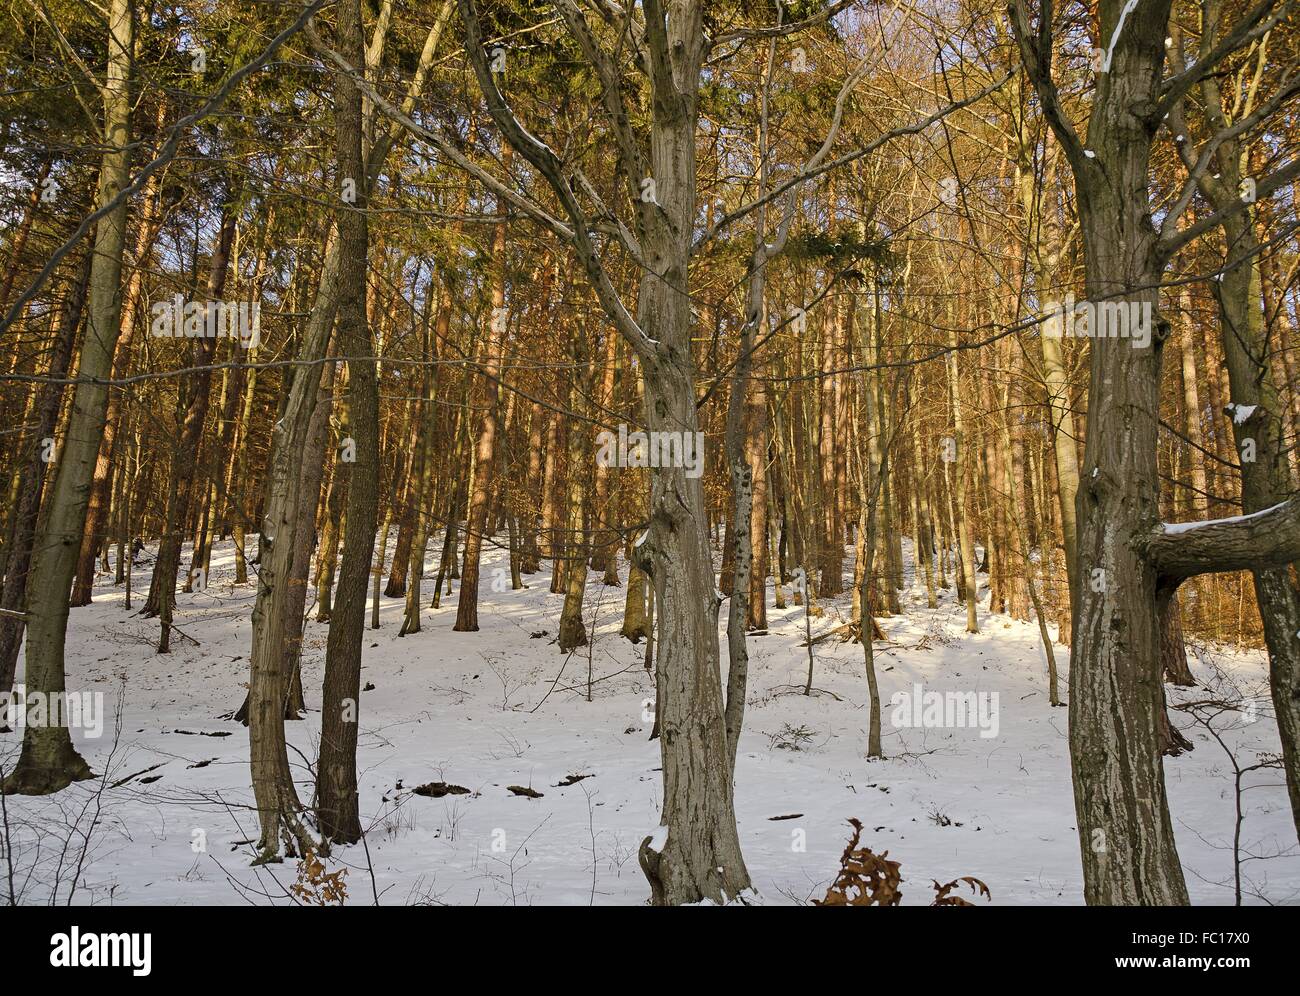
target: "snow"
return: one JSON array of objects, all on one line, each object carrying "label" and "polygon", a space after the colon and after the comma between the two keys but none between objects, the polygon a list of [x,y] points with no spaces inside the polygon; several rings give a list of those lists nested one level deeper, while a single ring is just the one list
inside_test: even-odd
[{"label": "snow", "polygon": [[658,853],[662,853],[667,843],[669,832],[669,827],[662,825],[658,825],[652,832],[646,845],[649,850]]},{"label": "snow", "polygon": [[1137,7],[1137,0],[1127,0],[1119,16],[1113,33],[1106,51],[1104,65],[1108,71],[1111,65],[1115,48],[1128,15]]},{"label": "snow", "polygon": [[1234,523],[1246,522],[1268,514],[1272,512],[1286,504],[1285,500],[1267,508],[1253,513],[1211,520],[1192,521],[1177,523],[1162,523],[1160,529],[1167,534],[1181,534],[1201,527]]},{"label": "snow", "polygon": [[[519,591],[493,592],[494,571],[509,564],[504,552],[489,545],[484,551],[478,633],[453,633],[456,594],[422,613],[422,632],[398,639],[403,599],[382,598],[381,629],[364,631],[358,782],[366,845],[335,849],[328,867],[346,866],[349,904],[371,904],[371,871],[382,903],[642,905],[650,894],[635,855],[661,816],[660,744],[649,739],[655,683],[642,667],[644,649],[619,637],[625,592],[590,574],[585,606],[594,645],[563,656],[554,643],[564,596],[548,593],[549,562]],[[737,826],[754,893],[736,899],[782,906],[825,894],[850,833],[849,816],[865,823],[862,844],[902,862],[904,905],[929,903],[931,881],[973,874],[989,884],[996,904],[1079,905],[1082,886],[1067,747],[1067,711],[1048,706],[1045,663],[1035,624],[989,614],[981,575],[980,634],[964,634],[965,612],[949,588],[932,611],[908,561],[901,615],[879,620],[889,640],[876,643],[886,761],[865,761],[868,713],[861,646],[831,638],[815,644],[814,695],[802,695],[808,664],[802,605],[775,610],[768,590],[769,634],[749,639],[749,693],[735,776]],[[75,902],[165,905],[235,904],[279,902],[296,877],[294,861],[250,868],[257,826],[249,783],[247,730],[223,717],[241,703],[247,678],[254,588],[233,585],[233,551],[227,542],[216,548],[207,593],[178,595],[175,625],[200,646],[173,635],[173,653],[156,655],[157,623],[122,610],[122,590],[101,576],[92,605],[71,610],[67,689],[103,692],[106,733],[95,741],[74,730],[77,746],[102,778],[47,797],[7,797],[10,823],[16,828],[16,873],[30,903],[47,900],[59,848],[44,848],[30,880],[32,827],[63,828],[78,812],[87,827],[99,790],[102,809]],[[1233,808],[1231,768],[1222,749],[1182,711],[1170,714],[1196,749],[1164,763],[1179,852],[1194,903],[1231,903]],[[1247,773],[1243,849],[1281,857],[1246,863],[1247,903],[1297,901],[1300,865],[1285,787],[1277,771]],[[1244,764],[1278,748],[1263,653],[1192,648],[1192,672],[1211,689],[1167,687],[1170,703],[1236,694],[1264,704],[1256,718],[1222,734]],[[978,728],[897,727],[891,722],[890,697],[917,684],[938,692],[998,694],[998,736],[985,739]],[[303,679],[309,710],[304,720],[285,724],[300,798],[307,803],[320,734],[320,695],[327,627],[309,617],[304,634]],[[827,613],[813,620],[814,639],[848,621],[851,594],[821,602]],[[439,781],[466,788],[465,794],[415,795],[412,788]],[[0,734],[0,765],[13,766],[20,734]],[[1066,695],[1070,653],[1057,645],[1061,692]],[[148,583],[148,564],[135,568],[137,607]],[[513,796],[510,785],[532,786],[542,798]],[[663,847],[667,829],[651,832],[651,846]],[[113,745],[122,689],[121,738]],[[425,577],[437,573],[432,550]]]},{"label": "snow", "polygon": [[1233,420],[1235,425],[1242,425],[1252,416],[1257,409],[1257,405],[1241,405],[1231,404],[1226,407],[1233,413]]}]

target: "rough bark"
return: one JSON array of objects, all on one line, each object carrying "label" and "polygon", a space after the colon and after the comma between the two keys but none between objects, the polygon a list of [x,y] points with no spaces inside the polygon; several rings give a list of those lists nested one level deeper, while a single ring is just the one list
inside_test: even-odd
[{"label": "rough bark", "polygon": [[[340,249],[344,260],[339,282],[338,337],[348,361],[348,391],[349,429],[355,444],[355,461],[338,464],[337,473],[348,476],[346,522],[336,602],[330,619],[323,691],[321,736],[317,791],[317,812],[322,836],[337,843],[353,843],[361,838],[356,772],[361,659],[368,582],[375,541],[379,482],[378,383],[365,304],[369,250],[365,184],[358,184],[357,200],[340,208],[338,223]],[[362,156],[362,101],[360,91],[347,73],[335,72],[335,111],[339,176],[360,176],[365,165]],[[345,0],[339,5],[337,29],[340,51],[356,65],[363,63],[362,0]]]},{"label": "rough bark", "polygon": [[1075,613],[1069,704],[1073,783],[1087,903],[1121,905],[1186,905],[1188,896],[1173,837],[1161,764],[1159,727],[1164,709],[1157,620],[1155,568],[1135,550],[1134,540],[1158,519],[1159,482],[1156,455],[1161,353],[1167,325],[1155,321],[1162,264],[1148,194],[1150,149],[1160,118],[1156,112],[1170,2],[1158,0],[1131,10],[1123,32],[1116,32],[1122,2],[1102,0],[1100,33],[1115,40],[1110,71],[1099,75],[1085,145],[1063,119],[1050,76],[1050,4],[1043,6],[1047,29],[1033,32],[1020,0],[1014,0],[1011,14],[1022,56],[1074,172],[1084,250],[1086,296],[1092,302],[1117,301],[1151,309],[1150,342],[1142,349],[1135,338],[1094,337],[1090,351],[1091,372],[1083,484],[1077,496],[1079,597]]}]

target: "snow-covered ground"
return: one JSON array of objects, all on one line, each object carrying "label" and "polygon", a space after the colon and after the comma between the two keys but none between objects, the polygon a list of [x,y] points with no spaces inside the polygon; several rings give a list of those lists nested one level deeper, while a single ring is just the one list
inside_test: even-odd
[{"label": "snow-covered ground", "polygon": [[[635,853],[660,816],[659,745],[651,740],[653,682],[641,666],[643,650],[619,638],[624,593],[590,577],[585,615],[595,643],[565,659],[554,644],[563,597],[547,593],[549,564],[520,591],[498,591],[506,554],[491,548],[484,553],[479,633],[454,633],[455,596],[422,614],[423,632],[398,639],[402,600],[383,599],[381,629],[366,630],[359,758],[365,845],[335,850],[329,869],[346,865],[349,903],[412,904],[636,904],[649,896]],[[866,761],[867,693],[861,646],[831,638],[815,645],[814,695],[802,694],[808,666],[802,607],[769,610],[770,634],[751,638],[750,687],[734,790],[742,847],[755,887],[769,905],[819,899],[836,871],[853,816],[866,826],[861,843],[902,863],[904,904],[929,903],[932,881],[976,875],[999,904],[1078,904],[1081,881],[1066,742],[1067,710],[1047,704],[1046,665],[1035,625],[981,613],[981,634],[964,634],[965,613],[949,590],[931,611],[922,591],[904,591],[904,615],[880,620],[889,642],[877,646],[887,761]],[[108,715],[100,738],[73,737],[101,780],[80,783],[51,798],[7,798],[18,886],[28,902],[45,902],[57,880],[63,902],[96,811],[75,903],[168,904],[286,903],[295,863],[250,868],[257,821],[251,807],[246,728],[222,717],[239,705],[247,678],[253,589],[233,586],[233,554],[225,545],[217,550],[208,592],[179,595],[177,625],[172,654],[156,655],[157,623],[123,611],[121,590],[102,577],[92,606],[72,610],[67,657],[69,690],[102,692]],[[1164,764],[1178,843],[1193,903],[1232,903],[1233,770],[1224,749],[1182,712],[1173,715],[1196,749]],[[1264,769],[1245,776],[1242,852],[1245,902],[1300,902],[1300,857],[1280,771]],[[1215,721],[1243,767],[1278,749],[1261,655],[1196,648],[1193,670],[1201,682],[1254,700]],[[310,619],[306,626],[302,675],[311,712],[288,726],[302,801],[312,798],[308,764],[316,755],[326,627]],[[927,692],[975,693],[984,711],[959,728],[901,726],[889,698],[920,686]],[[846,621],[847,594],[813,622],[815,636]],[[411,792],[434,781],[470,790],[437,798]],[[11,767],[21,734],[0,734],[0,760]],[[1205,687],[1170,691],[1172,701],[1209,697]],[[1057,647],[1064,699],[1069,653]],[[120,694],[125,704],[119,735],[113,731]],[[532,788],[541,798],[511,794],[509,786]]]}]

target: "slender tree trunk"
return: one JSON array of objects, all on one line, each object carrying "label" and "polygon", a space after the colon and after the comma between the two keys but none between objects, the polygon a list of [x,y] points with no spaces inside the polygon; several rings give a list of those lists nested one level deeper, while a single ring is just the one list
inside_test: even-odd
[{"label": "slender tree trunk", "polygon": [[[217,339],[205,337],[194,340],[189,360],[196,372],[185,382],[183,419],[167,482],[164,529],[151,583],[150,593],[142,613],[145,617],[158,616],[161,622],[160,652],[166,652],[176,593],[176,581],[182,543],[189,514],[200,445],[208,408],[211,377],[211,366]],[[206,286],[206,302],[217,302],[222,296],[227,276],[231,245],[238,213],[237,196],[231,191],[227,191],[222,223]]]},{"label": "slender tree trunk", "polygon": [[[356,772],[361,659],[367,589],[375,540],[379,476],[378,385],[365,303],[369,249],[365,191],[359,188],[355,204],[341,206],[338,223],[340,247],[345,262],[340,275],[338,335],[348,361],[348,391],[349,425],[355,445],[355,462],[338,466],[348,477],[347,522],[335,610],[330,621],[324,682],[317,810],[322,836],[332,841],[349,844],[361,839]],[[360,90],[346,73],[335,73],[339,176],[362,175],[362,104]],[[362,64],[362,0],[345,0],[339,5],[337,30],[341,53],[355,65]]]},{"label": "slender tree trunk", "polygon": [[[110,392],[106,410],[104,433],[93,476],[85,530],[70,602],[74,607],[90,603],[93,589],[95,552],[102,537],[109,512],[107,500],[123,391],[120,387]],[[161,227],[160,175],[156,174],[147,181],[143,199],[143,210],[135,246],[136,268],[129,279],[121,314],[121,333],[115,347],[111,373],[115,380],[123,378],[129,369],[132,343],[137,325],[137,310],[142,290],[146,263]],[[160,100],[155,125],[160,132],[164,125],[168,101]]]},{"label": "slender tree trunk", "polygon": [[[488,507],[492,489],[499,418],[500,391],[498,382],[502,368],[502,353],[506,339],[508,319],[505,303],[505,280],[507,223],[503,220],[496,225],[492,254],[495,266],[491,296],[491,305],[483,364],[482,413],[478,429],[474,472],[467,515],[466,536],[457,616],[453,631],[478,631],[479,564],[483,537],[488,525]],[[500,201],[498,209],[504,211],[506,202]],[[509,158],[507,145],[506,166]]]},{"label": "slender tree trunk", "polygon": [[[82,539],[94,466],[102,439],[112,357],[120,329],[122,260],[125,238],[127,203],[125,198],[97,222],[89,283],[89,321],[80,356],[78,384],[49,500],[51,510],[36,541],[29,581],[25,682],[29,699],[34,693],[61,700],[65,690],[64,656],[70,591]],[[128,182],[130,158],[131,64],[135,32],[132,0],[112,0],[108,12],[108,60],[104,86],[104,144],[96,202],[101,207],[108,205]],[[74,748],[66,725],[33,723],[25,726],[21,758],[4,783],[4,791],[25,794],[50,794],[91,775],[90,768]]]},{"label": "slender tree trunk", "polygon": [[[584,531],[584,506],[586,501],[585,474],[582,469],[584,458],[590,459],[590,451],[585,445],[585,433],[575,424],[570,430],[568,449],[569,477],[568,502],[568,533],[565,596],[559,624],[558,647],[563,654],[589,643],[582,613],[587,576],[587,564],[591,543]],[[573,343],[574,366],[569,397],[569,408],[576,411],[580,397],[578,386],[588,364],[581,341],[575,335]]]},{"label": "slender tree trunk", "polygon": [[961,386],[955,353],[949,352],[947,359],[949,383],[952,397],[952,412],[954,432],[951,454],[955,483],[953,494],[956,510],[956,520],[967,621],[966,632],[978,633],[977,611],[978,593],[973,532],[967,494],[968,469],[970,460],[966,443]]},{"label": "slender tree trunk", "polygon": [[67,287],[57,320],[56,335],[47,374],[51,380],[42,386],[35,407],[35,427],[27,441],[27,455],[19,475],[17,499],[13,504],[14,526],[10,534],[4,589],[0,597],[0,608],[7,611],[0,615],[0,693],[8,693],[13,686],[24,625],[23,618],[8,613],[20,613],[25,606],[28,577],[49,459],[57,462],[60,455],[53,447],[58,417],[64,394],[64,385],[57,381],[66,376],[84,306],[92,265],[92,254],[88,252]]}]

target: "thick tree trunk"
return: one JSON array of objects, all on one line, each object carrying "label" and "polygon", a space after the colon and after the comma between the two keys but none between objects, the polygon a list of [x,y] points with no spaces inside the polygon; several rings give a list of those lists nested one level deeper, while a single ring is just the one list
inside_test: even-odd
[{"label": "thick tree trunk", "polygon": [[644,572],[636,565],[635,560],[629,553],[629,567],[623,618],[620,635],[634,644],[639,644],[641,640],[649,637],[650,631],[647,609],[647,588],[648,580]]},{"label": "thick tree trunk", "polygon": [[1117,38],[1110,71],[1100,75],[1086,143],[1069,148],[1079,200],[1087,301],[1125,305],[1135,327],[1104,337],[1089,329],[1091,371],[1083,484],[1077,496],[1079,600],[1076,606],[1070,684],[1070,737],[1077,824],[1083,858],[1085,897],[1089,904],[1140,905],[1187,904],[1188,896],[1176,850],[1163,778],[1160,736],[1164,708],[1155,569],[1135,549],[1134,539],[1159,518],[1156,448],[1162,346],[1168,324],[1156,318],[1162,262],[1148,202],[1149,154],[1158,121],[1151,114],[1161,71],[1169,3],[1163,0],[1133,10],[1123,33],[1116,30],[1121,4],[1115,0],[1101,7],[1101,32]]}]

